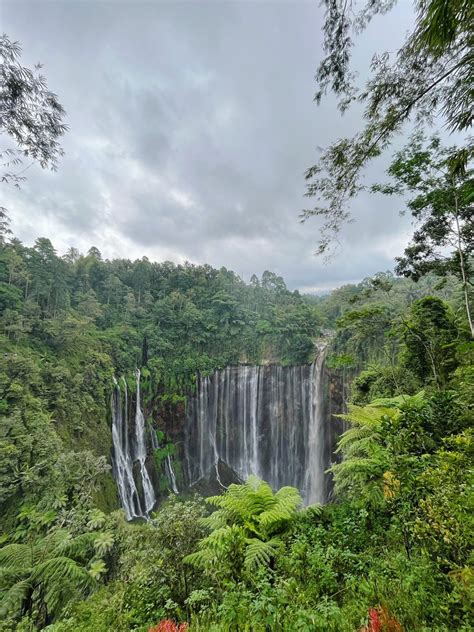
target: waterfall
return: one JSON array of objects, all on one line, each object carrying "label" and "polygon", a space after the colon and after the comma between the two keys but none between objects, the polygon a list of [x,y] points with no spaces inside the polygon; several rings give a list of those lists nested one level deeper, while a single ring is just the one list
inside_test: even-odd
[{"label": "waterfall", "polygon": [[321,345],[315,364],[285,367],[279,365],[227,367],[208,376],[198,376],[196,393],[189,398],[186,416],[185,449],[189,485],[209,476],[220,460],[226,463],[243,480],[253,473],[268,481],[275,490],[287,484],[296,487],[301,491],[306,504],[326,501],[326,482],[324,473],[328,466],[326,444],[328,439],[325,431],[324,362],[325,348]]},{"label": "waterfall", "polygon": [[140,502],[138,493],[133,475],[133,464],[128,444],[128,404],[126,384],[124,392],[125,396],[125,402],[122,401],[122,395],[120,387],[116,379],[114,377],[114,388],[111,400],[112,423],[113,456],[112,460],[114,477],[117,483],[120,500],[128,521],[141,514]]},{"label": "waterfall", "polygon": [[305,485],[306,495],[305,500],[307,504],[324,503],[326,494],[325,475],[325,468],[321,466],[324,461],[324,417],[321,413],[323,410],[324,398],[323,367],[325,356],[325,347],[321,346],[316,361],[311,368],[311,415],[308,436],[308,446],[307,465]]},{"label": "waterfall", "polygon": [[[289,485],[299,489],[306,505],[326,501],[328,486],[324,471],[329,467],[331,435],[326,423],[328,413],[325,392],[325,346],[320,346],[316,361],[310,365],[284,367],[280,365],[226,367],[208,376],[198,375],[196,392],[188,398],[184,431],[184,457],[189,487],[210,477],[220,482],[220,462],[225,463],[242,480],[253,474],[268,481],[274,489]],[[122,506],[128,519],[148,517],[157,501],[148,461],[150,452],[160,447],[157,435],[151,428],[147,439],[147,428],[141,405],[141,375],[137,368],[134,416],[130,419],[130,406],[127,385],[124,379],[119,383],[115,380],[111,401],[112,416],[113,470]],[[163,465],[170,489],[177,495],[178,491],[172,456],[166,455]]]},{"label": "waterfall", "polygon": [[156,498],[152,482],[146,466],[147,455],[145,421],[141,407],[140,382],[140,371],[136,370],[136,404],[134,426],[134,440],[130,441],[129,407],[126,381],[122,378],[123,386],[123,397],[119,383],[114,377],[114,388],[111,400],[113,452],[112,458],[113,472],[117,484],[120,500],[128,520],[139,517],[144,518],[148,517],[156,502]]},{"label": "waterfall", "polygon": [[141,378],[140,370],[136,368],[136,404],[135,427],[136,448],[135,453],[135,459],[139,464],[144,500],[144,512],[147,516],[156,504],[156,499],[154,489],[146,467],[147,451],[145,437],[145,421],[141,406],[140,378]]}]

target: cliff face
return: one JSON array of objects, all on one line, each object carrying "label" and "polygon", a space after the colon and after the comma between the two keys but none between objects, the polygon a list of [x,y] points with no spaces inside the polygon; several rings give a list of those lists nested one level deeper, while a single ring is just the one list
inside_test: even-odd
[{"label": "cliff face", "polygon": [[[172,446],[170,459],[179,491],[194,490],[204,494],[217,493],[231,482],[241,480],[253,472],[271,482],[273,486],[295,485],[302,491],[308,503],[310,482],[308,471],[312,466],[313,487],[319,485],[319,500],[330,499],[332,487],[331,478],[323,473],[336,458],[334,452],[338,437],[344,428],[344,422],[335,416],[344,411],[346,385],[341,372],[320,366],[319,394],[315,392],[315,365],[304,365],[297,367],[283,367],[276,365],[263,365],[258,367],[230,367],[198,380],[196,389],[188,394],[187,402],[147,402],[145,413],[159,433],[161,447]],[[166,468],[164,462],[155,478],[165,483],[162,487],[166,490]]]},{"label": "cliff face", "polygon": [[266,480],[276,489],[286,485],[298,487],[306,504],[325,502],[331,498],[332,482],[327,470],[336,459],[335,450],[338,437],[345,428],[344,422],[336,416],[345,410],[347,383],[343,372],[326,368],[324,350],[312,365],[284,366],[274,364],[228,367],[205,377],[198,377],[194,388],[185,399],[166,401],[153,391],[152,385],[147,382],[138,403],[139,388],[128,390],[125,380],[116,383],[112,405],[113,465],[120,498],[129,518],[148,515],[152,506],[171,491],[182,493],[193,491],[206,495],[219,493],[231,483],[241,481],[253,473]]}]

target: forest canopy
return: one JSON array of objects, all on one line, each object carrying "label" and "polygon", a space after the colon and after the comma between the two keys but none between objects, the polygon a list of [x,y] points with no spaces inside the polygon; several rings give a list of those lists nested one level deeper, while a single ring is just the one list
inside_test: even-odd
[{"label": "forest canopy", "polygon": [[[393,144],[406,125],[435,126],[443,116],[448,130],[464,133],[472,124],[472,3],[467,0],[416,0],[414,25],[398,52],[375,55],[364,86],[351,73],[351,58],[357,35],[396,4],[393,0],[324,0],[323,59],[317,71],[317,102],[332,90],[342,112],[359,103],[365,110],[361,129],[329,146],[306,172],[307,194],[317,203],[303,215],[324,217],[318,252],[325,253],[350,215],[350,203],[361,191],[400,197],[401,212],[409,212],[415,226],[411,240],[396,260],[395,273],[386,270],[318,297],[288,288],[283,277],[268,270],[246,282],[227,267],[102,257],[100,247],[59,253],[48,236],[26,244],[11,233],[7,210],[0,210],[0,632],[294,632],[470,632],[474,627],[474,492],[473,459],[474,366],[472,269],[474,245],[472,139],[448,147],[439,135],[419,129],[393,157],[384,181],[365,185],[361,179],[365,167]],[[328,464],[321,473],[325,504],[303,504],[302,489],[269,484],[254,473],[247,478],[223,463],[217,448],[219,428],[203,419],[210,400],[217,420],[225,408],[199,386],[221,368],[246,376],[244,365],[256,370],[251,397],[258,409],[260,369],[275,368],[276,378],[266,397],[285,392],[279,375],[287,370],[289,389],[309,399],[311,411],[268,400],[266,427],[246,413],[247,389],[238,384],[236,397],[245,413],[229,422],[254,429],[253,444],[274,447],[273,461],[279,468],[284,450],[309,456],[304,478],[311,481],[313,465]],[[0,131],[17,146],[0,151],[3,184],[21,185],[29,163],[55,170],[62,155],[65,110],[37,67],[22,66],[20,46],[5,35],[0,38]],[[194,396],[199,400],[200,445],[209,443],[212,478],[185,482],[187,406]],[[143,513],[126,511],[117,461],[122,452],[135,500],[152,488],[152,501]],[[314,431],[297,442],[299,420],[306,417]],[[291,431],[272,445],[274,427]],[[227,427],[230,446],[238,433]]]}]

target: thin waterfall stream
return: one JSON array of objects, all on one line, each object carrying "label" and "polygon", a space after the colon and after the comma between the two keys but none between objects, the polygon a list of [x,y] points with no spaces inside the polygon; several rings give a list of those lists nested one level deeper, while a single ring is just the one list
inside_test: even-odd
[{"label": "thin waterfall stream", "polygon": [[134,432],[132,436],[129,419],[128,391],[126,381],[122,378],[122,389],[118,381],[114,377],[114,388],[111,400],[113,452],[112,458],[113,472],[117,483],[120,501],[128,520],[135,518],[147,518],[156,503],[156,497],[154,487],[147,468],[146,461],[148,452],[147,447],[145,421],[141,406],[140,382],[141,378],[140,372],[137,368],[135,376],[136,380],[136,397],[134,427]]},{"label": "thin waterfall stream", "polygon": [[136,404],[135,427],[135,437],[136,441],[135,448],[135,461],[138,461],[140,470],[139,475],[140,475],[144,501],[144,515],[148,516],[150,512],[153,508],[156,502],[156,498],[153,486],[146,465],[147,452],[145,428],[145,421],[141,406],[141,374],[139,369],[136,369]]},{"label": "thin waterfall stream", "polygon": [[113,456],[112,458],[113,472],[117,485],[121,504],[128,520],[136,516],[139,509],[139,498],[133,475],[133,465],[128,444],[128,408],[126,384],[124,392],[125,402],[122,397],[122,392],[116,379],[114,377],[114,388],[111,399],[112,423]]}]

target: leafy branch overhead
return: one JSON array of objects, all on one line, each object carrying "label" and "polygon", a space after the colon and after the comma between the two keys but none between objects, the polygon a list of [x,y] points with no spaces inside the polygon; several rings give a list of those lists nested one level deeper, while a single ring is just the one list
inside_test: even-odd
[{"label": "leafy branch overhead", "polygon": [[[46,79],[41,73],[42,66],[38,63],[32,70],[20,63],[22,49],[18,42],[12,41],[4,33],[0,38],[0,182],[11,183],[18,187],[25,179],[24,172],[36,162],[44,169],[49,168],[56,171],[59,160],[64,153],[60,143],[61,138],[68,129],[63,120],[66,112],[55,94],[49,90]],[[0,239],[9,232],[6,210],[0,206]],[[6,145],[10,140],[14,143],[14,147]]]},{"label": "leafy branch overhead", "polygon": [[316,206],[303,210],[302,221],[316,215],[324,219],[317,253],[326,253],[346,222],[351,218],[350,201],[366,188],[363,182],[363,173],[368,164],[390,146],[395,137],[409,121],[418,125],[430,125],[438,115],[444,117],[450,131],[466,131],[472,124],[472,111],[474,55],[470,35],[474,14],[473,4],[468,0],[416,0],[417,17],[413,29],[402,46],[395,54],[387,52],[373,56],[370,69],[371,75],[363,87],[359,86],[355,75],[350,69],[352,38],[363,30],[374,16],[385,13],[395,5],[395,0],[368,0],[357,14],[354,2],[345,0],[323,0],[327,13],[324,27],[324,47],[326,55],[319,67],[316,76],[318,87],[315,98],[318,103],[330,89],[337,95],[340,112],[344,112],[353,104],[363,105],[365,124],[353,137],[340,139],[322,151],[318,162],[306,170],[307,197],[316,198]]}]

